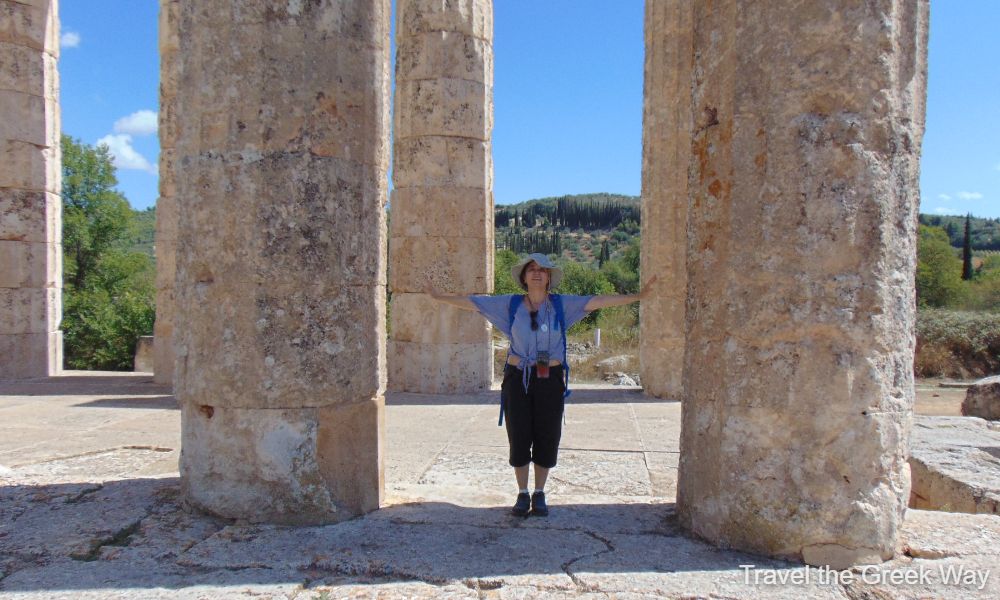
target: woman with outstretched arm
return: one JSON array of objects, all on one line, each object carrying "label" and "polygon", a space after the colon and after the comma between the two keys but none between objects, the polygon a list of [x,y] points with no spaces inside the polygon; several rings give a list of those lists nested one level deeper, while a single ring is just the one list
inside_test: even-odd
[{"label": "woman with outstretched arm", "polygon": [[[543,254],[533,253],[512,267],[512,278],[527,294],[494,296],[437,294],[429,284],[424,292],[435,300],[466,310],[479,312],[510,339],[510,349],[502,386],[502,418],[506,418],[506,428],[509,444],[509,463],[513,468],[519,492],[511,513],[518,516],[546,516],[548,512],[544,491],[549,470],[556,465],[566,388],[564,373],[566,368],[565,343],[566,330],[593,310],[627,304],[646,298],[656,277],[651,278],[638,294],[581,296],[550,294],[562,279],[562,270]],[[534,463],[534,491],[530,495],[528,488],[529,466]]]}]

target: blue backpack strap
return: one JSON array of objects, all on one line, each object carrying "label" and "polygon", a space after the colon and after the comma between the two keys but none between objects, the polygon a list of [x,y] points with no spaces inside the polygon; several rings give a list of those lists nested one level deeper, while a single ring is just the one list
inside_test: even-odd
[{"label": "blue backpack strap", "polygon": [[[522,295],[513,295],[510,300],[508,316],[509,317],[508,321],[512,327],[515,315],[524,298]],[[506,401],[503,390],[501,390],[500,403],[500,412],[498,422],[498,426],[502,426]],[[506,372],[506,368],[509,364],[510,346],[508,346],[507,356],[505,360],[504,371],[504,376]]]},{"label": "blue backpack strap", "polygon": [[568,398],[571,393],[569,389],[569,367],[567,347],[567,335],[563,303],[560,295],[556,294],[550,296],[555,311],[556,319],[560,329],[562,337],[564,364],[564,387],[565,389],[564,398]]}]

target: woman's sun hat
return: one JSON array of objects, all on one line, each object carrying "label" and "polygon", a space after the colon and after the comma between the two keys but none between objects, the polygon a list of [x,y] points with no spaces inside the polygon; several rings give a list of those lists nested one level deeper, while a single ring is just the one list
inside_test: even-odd
[{"label": "woman's sun hat", "polygon": [[527,287],[523,282],[521,276],[526,266],[531,262],[535,262],[540,266],[548,270],[550,275],[550,280],[549,289],[555,289],[561,281],[563,274],[562,269],[549,259],[546,255],[539,253],[532,253],[511,267],[511,274],[514,281],[518,286],[527,291]]}]

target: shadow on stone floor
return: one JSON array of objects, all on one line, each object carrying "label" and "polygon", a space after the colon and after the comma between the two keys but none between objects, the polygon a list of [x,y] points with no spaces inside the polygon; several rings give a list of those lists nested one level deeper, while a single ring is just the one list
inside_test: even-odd
[{"label": "shadow on stone floor", "polygon": [[0,380],[0,395],[9,396],[60,396],[117,394],[122,395],[137,394],[172,395],[172,385],[155,383],[151,374],[139,374],[108,372],[86,372],[86,373],[17,380]]},{"label": "shadow on stone floor", "polygon": [[173,395],[163,395],[161,396],[144,396],[128,398],[101,398],[71,405],[72,407],[89,408],[115,408],[138,409],[179,409],[179,405]]},{"label": "shadow on stone floor", "polygon": [[296,527],[234,523],[182,510],[177,477],[50,485],[13,484],[0,488],[0,590],[7,592],[125,588],[173,588],[204,584],[219,585],[301,583],[339,577],[384,581],[469,582],[511,585],[575,586],[577,573],[606,574],[641,572],[660,574],[713,571],[738,571],[740,564],[772,565],[776,568],[795,568],[788,563],[722,550],[683,536],[677,526],[673,504],[555,504],[549,518],[517,518],[509,515],[506,507],[467,507],[438,501],[391,505],[368,515],[332,525]]}]

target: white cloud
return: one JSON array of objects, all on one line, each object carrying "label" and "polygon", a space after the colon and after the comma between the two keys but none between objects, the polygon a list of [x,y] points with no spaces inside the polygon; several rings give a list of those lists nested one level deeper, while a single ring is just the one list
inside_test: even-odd
[{"label": "white cloud", "polygon": [[963,200],[978,200],[983,198],[983,194],[978,192],[962,191],[957,193],[957,197]]},{"label": "white cloud", "polygon": [[953,200],[951,196],[947,194],[940,194],[939,193],[938,198],[942,200],[948,201]]},{"label": "white cloud", "polygon": [[67,31],[61,35],[60,44],[62,48],[74,48],[78,47],[81,41],[81,37],[79,33]]},{"label": "white cloud", "polygon": [[106,145],[113,158],[114,165],[119,168],[145,171],[154,175],[158,175],[158,168],[150,162],[133,148],[131,134],[110,134],[98,140],[97,145]]},{"label": "white cloud", "polygon": [[122,134],[139,135],[147,135],[156,134],[158,125],[157,114],[155,111],[143,109],[117,120],[114,124],[113,129],[116,133]]},{"label": "white cloud", "polygon": [[953,208],[939,207],[934,209],[934,213],[941,215],[961,215],[965,214],[961,211]]}]

